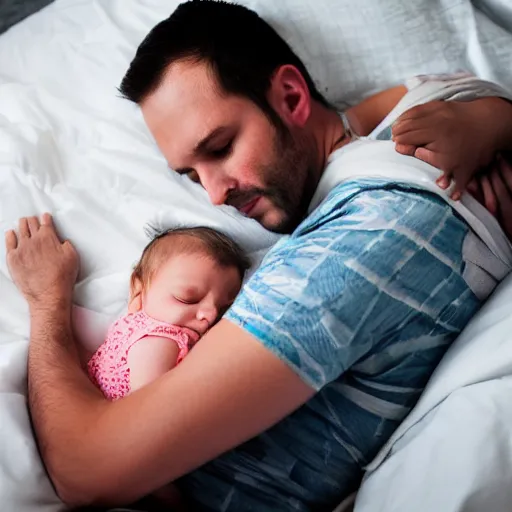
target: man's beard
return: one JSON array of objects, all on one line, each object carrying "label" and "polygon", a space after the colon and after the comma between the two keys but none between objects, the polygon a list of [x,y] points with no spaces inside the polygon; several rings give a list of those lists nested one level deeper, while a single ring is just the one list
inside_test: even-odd
[{"label": "man's beard", "polygon": [[243,190],[235,190],[229,193],[226,203],[239,209],[258,197],[266,198],[270,203],[284,214],[282,219],[278,224],[271,226],[262,225],[268,229],[277,233],[291,233],[305,217],[310,203],[317,185],[317,179],[311,161],[311,147],[306,139],[299,141],[294,140],[289,131],[285,132],[281,129],[276,131],[273,148],[273,162],[264,166],[259,173],[265,180],[265,186],[261,188],[254,187]]}]

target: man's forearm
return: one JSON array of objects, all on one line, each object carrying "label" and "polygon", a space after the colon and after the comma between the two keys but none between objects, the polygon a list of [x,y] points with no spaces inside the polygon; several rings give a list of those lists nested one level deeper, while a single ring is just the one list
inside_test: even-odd
[{"label": "man's forearm", "polygon": [[44,460],[60,497],[69,505],[121,505],[133,502],[267,429],[308,400],[315,393],[292,369],[248,333],[229,322],[221,321],[178,367],[121,400],[107,401],[82,370],[73,338],[71,323],[71,295],[78,272],[78,256],[70,243],[59,241],[50,215],[45,214],[41,219],[35,217],[20,219],[18,233],[11,231],[6,234],[7,263],[14,282],[29,304],[31,316],[31,343],[29,353],[29,399],[35,428]]},{"label": "man's forearm", "polygon": [[[31,310],[31,338],[28,369],[29,381],[29,400],[32,417],[42,456],[57,491],[62,499],[67,502],[81,501],[74,484],[80,476],[76,473],[85,470],[80,459],[81,447],[86,441],[86,433],[89,426],[87,419],[105,403],[104,399],[92,384],[81,368],[78,353],[74,343],[71,322],[71,305],[66,303]],[[84,496],[83,503],[91,497]]]}]

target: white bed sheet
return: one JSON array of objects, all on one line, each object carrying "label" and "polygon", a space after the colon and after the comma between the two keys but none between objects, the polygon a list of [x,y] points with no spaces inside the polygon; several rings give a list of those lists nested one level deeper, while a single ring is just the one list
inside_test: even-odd
[{"label": "white bed sheet", "polygon": [[[0,229],[12,228],[17,217],[51,211],[62,234],[75,242],[83,261],[76,296],[79,334],[89,345],[100,343],[105,324],[125,307],[129,271],[146,242],[142,227],[149,221],[162,226],[197,223],[220,227],[234,236],[253,253],[261,254],[276,238],[228,208],[215,209],[208,205],[205,194],[185,179],[170,174],[144,126],[136,107],[116,97],[116,89],[137,46],[150,27],[170,13],[179,0],[60,0],[0,37]],[[495,16],[497,23],[473,8],[469,0],[366,0],[359,2],[331,0],[282,0],[247,0],[278,28],[306,62],[331,101],[341,105],[414,74],[466,69],[509,86],[512,81],[512,35],[502,28],[503,16]],[[3,246],[0,247],[0,501],[3,510],[20,512],[57,511],[60,507],[41,465],[31,431],[26,406],[26,361],[29,325],[26,306],[8,277]],[[490,14],[497,13],[507,0],[487,0]]]}]

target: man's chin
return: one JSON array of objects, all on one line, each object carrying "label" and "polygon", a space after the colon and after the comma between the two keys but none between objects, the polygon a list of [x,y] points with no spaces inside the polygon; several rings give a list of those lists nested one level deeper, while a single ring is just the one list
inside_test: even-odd
[{"label": "man's chin", "polygon": [[279,234],[291,234],[300,222],[294,222],[293,219],[282,210],[278,209],[274,209],[271,211],[267,212],[261,216],[254,219],[258,222],[265,228],[270,231]]}]

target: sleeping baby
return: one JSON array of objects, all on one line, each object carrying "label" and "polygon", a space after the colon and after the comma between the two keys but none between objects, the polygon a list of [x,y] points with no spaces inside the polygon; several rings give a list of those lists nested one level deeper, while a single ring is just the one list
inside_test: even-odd
[{"label": "sleeping baby", "polygon": [[[131,276],[130,296],[127,313],[112,324],[108,331],[106,340],[93,355],[88,364],[89,375],[108,400],[117,400],[150,383],[176,366],[186,356],[190,349],[221,317],[234,300],[240,289],[246,271],[250,265],[248,258],[237,244],[225,235],[206,227],[171,229],[155,237],[145,249]],[[148,510],[187,510],[177,489],[170,483],[145,499],[140,503]]]},{"label": "sleeping baby", "polygon": [[109,329],[106,340],[93,355],[88,364],[89,376],[109,400],[117,400],[153,381],[177,365],[187,354],[192,346],[216,323],[231,304],[240,290],[244,275],[249,266],[249,260],[238,245],[226,236],[210,228],[198,227],[169,230],[154,238],[145,249],[131,277],[130,297],[127,314],[118,319]]}]

